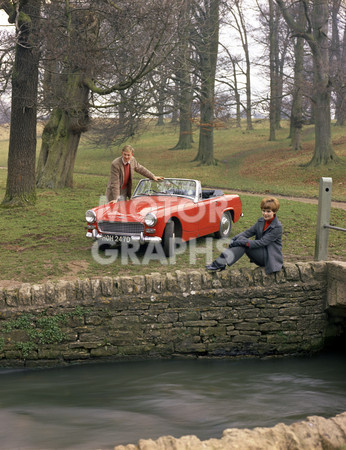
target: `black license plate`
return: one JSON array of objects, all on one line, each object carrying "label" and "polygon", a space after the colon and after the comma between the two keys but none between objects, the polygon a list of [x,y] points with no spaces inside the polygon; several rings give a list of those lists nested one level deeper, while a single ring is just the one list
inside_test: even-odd
[{"label": "black license plate", "polygon": [[132,242],[132,236],[114,235],[116,236],[110,235],[103,235],[102,240],[107,242],[116,243],[120,243],[124,242],[128,243]]}]

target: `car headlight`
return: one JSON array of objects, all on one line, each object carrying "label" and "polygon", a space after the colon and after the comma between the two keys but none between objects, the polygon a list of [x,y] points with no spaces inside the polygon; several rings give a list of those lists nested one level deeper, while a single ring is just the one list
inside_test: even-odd
[{"label": "car headlight", "polygon": [[96,215],[94,211],[90,210],[88,210],[85,215],[86,220],[88,223],[92,223],[96,221]]},{"label": "car headlight", "polygon": [[147,226],[151,227],[155,226],[157,222],[157,218],[155,214],[151,213],[149,213],[145,216],[144,221],[144,222]]}]

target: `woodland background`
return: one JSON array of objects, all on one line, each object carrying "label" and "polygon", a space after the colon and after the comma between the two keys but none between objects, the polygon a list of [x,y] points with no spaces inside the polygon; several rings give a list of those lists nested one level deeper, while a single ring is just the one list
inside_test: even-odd
[{"label": "woodland background", "polygon": [[[289,120],[288,134],[292,151],[300,151],[305,126],[314,126],[314,144],[306,166],[332,166],[345,164],[332,143],[331,126],[345,128],[346,13],[344,1],[340,0],[159,0],[101,0],[97,2],[82,0],[0,0],[0,8],[11,26],[2,27],[0,52],[2,122],[10,122],[10,129],[6,187],[2,205],[8,207],[35,204],[37,197],[36,189],[73,188],[75,162],[81,136],[87,131],[95,147],[105,146],[115,151],[125,142],[143,133],[150,118],[155,118],[158,128],[168,120],[180,129],[176,140],[170,147],[171,151],[197,148],[192,159],[201,166],[212,166],[218,163],[215,153],[214,131],[228,125],[251,133],[258,118],[269,120],[268,135],[263,137],[263,142],[275,142],[283,120]],[[37,120],[43,121],[44,127],[37,159]]]}]

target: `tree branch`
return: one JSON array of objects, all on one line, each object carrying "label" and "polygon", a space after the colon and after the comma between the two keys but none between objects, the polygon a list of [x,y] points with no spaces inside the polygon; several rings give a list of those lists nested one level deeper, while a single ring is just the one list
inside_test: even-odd
[{"label": "tree branch", "polygon": [[16,12],[14,4],[9,0],[1,0],[0,3],[0,10],[4,10],[8,15],[8,19],[9,23],[14,23],[15,21],[15,14]]},{"label": "tree branch", "polygon": [[293,17],[288,10],[283,0],[275,0],[279,7],[284,17],[287,24],[293,31],[295,37],[300,37],[305,39],[309,44],[312,51],[315,52],[316,50],[316,43],[313,36],[312,32],[310,19],[307,13],[307,6],[305,1],[303,1],[304,8],[308,24],[309,24],[308,30],[306,30],[295,21]]}]

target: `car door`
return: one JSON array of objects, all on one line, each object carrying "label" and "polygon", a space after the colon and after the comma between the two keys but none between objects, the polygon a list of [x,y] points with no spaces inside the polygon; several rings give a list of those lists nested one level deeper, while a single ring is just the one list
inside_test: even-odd
[{"label": "car door", "polygon": [[199,236],[204,236],[214,232],[219,229],[220,220],[222,213],[222,199],[219,197],[208,197],[210,198],[200,200],[198,203],[201,218],[198,223],[198,230]]}]

